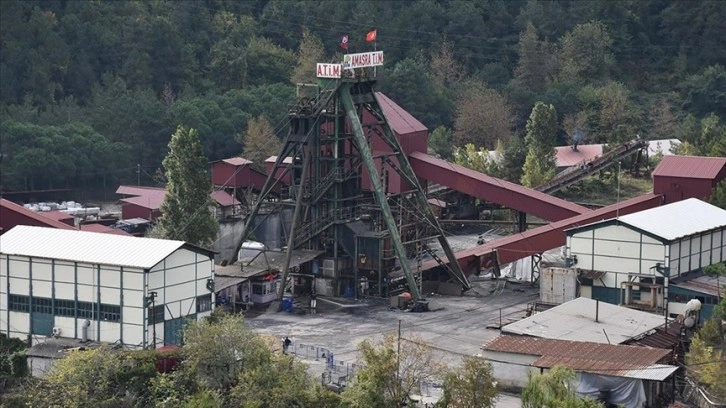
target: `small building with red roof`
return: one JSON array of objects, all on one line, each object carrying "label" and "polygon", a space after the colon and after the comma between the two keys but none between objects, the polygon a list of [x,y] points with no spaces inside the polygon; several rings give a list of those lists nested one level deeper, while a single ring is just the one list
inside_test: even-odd
[{"label": "small building with red roof", "polygon": [[674,155],[664,156],[653,172],[654,194],[664,194],[666,204],[688,198],[705,199],[710,196],[712,190],[718,183],[726,178],[726,158],[717,157],[684,156]]}]

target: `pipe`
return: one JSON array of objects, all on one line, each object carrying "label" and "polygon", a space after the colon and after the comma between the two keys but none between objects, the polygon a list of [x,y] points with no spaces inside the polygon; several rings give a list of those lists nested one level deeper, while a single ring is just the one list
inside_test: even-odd
[{"label": "pipe", "polygon": [[599,300],[596,300],[595,318],[595,321],[596,323],[599,322]]},{"label": "pipe", "polygon": [[89,319],[86,319],[82,324],[81,328],[82,330],[81,335],[82,333],[82,338],[81,342],[83,343],[87,343],[88,341],[88,329],[91,323]]}]

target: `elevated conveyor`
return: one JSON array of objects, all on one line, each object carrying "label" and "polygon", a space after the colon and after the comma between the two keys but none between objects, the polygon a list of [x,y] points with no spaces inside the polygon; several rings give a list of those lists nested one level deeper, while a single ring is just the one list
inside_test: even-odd
[{"label": "elevated conveyor", "polygon": [[[618,215],[624,215],[656,207],[662,204],[663,196],[650,193],[648,194],[595,210],[523,232],[491,241],[483,245],[478,246],[455,253],[455,257],[465,274],[472,274],[482,269],[504,264],[565,245],[566,241],[566,235],[564,231],[570,228],[616,217]],[[422,271],[437,267],[440,263],[432,260],[423,263],[421,267]]]},{"label": "elevated conveyor", "polygon": [[590,213],[590,209],[517,184],[486,175],[470,169],[419,152],[415,152],[409,155],[409,161],[417,177],[421,178],[430,182],[451,188],[456,191],[487,201],[502,205],[506,207],[550,221],[559,221],[575,216]]}]

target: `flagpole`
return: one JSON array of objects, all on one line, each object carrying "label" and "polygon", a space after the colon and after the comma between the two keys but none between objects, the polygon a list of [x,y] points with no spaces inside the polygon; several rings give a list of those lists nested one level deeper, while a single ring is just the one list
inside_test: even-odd
[{"label": "flagpole", "polygon": [[[377,51],[377,37],[376,35],[376,40],[374,40],[374,52]],[[374,78],[377,78],[377,66],[374,66]]]}]

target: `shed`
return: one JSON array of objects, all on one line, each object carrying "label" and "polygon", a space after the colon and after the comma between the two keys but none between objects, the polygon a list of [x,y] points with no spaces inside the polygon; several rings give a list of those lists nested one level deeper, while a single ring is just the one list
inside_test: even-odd
[{"label": "shed", "polygon": [[523,336],[502,335],[482,347],[482,356],[491,362],[494,376],[501,387],[519,389],[523,388],[531,374],[541,373],[556,366],[563,366],[578,372],[575,384],[577,394],[594,398],[602,397],[612,404],[621,404],[626,407],[639,408],[648,403],[652,404],[657,396],[665,390],[664,385],[659,383],[667,380],[678,370],[677,366],[663,364],[668,358],[669,350],[625,345],[616,345],[579,341],[548,339]]},{"label": "shed", "polygon": [[676,314],[685,314],[686,309],[686,305],[690,300],[695,299],[701,302],[700,318],[703,320],[710,319],[713,314],[713,309],[726,294],[726,278],[714,276],[709,276],[698,273],[693,276],[684,276],[671,282],[668,295],[669,301],[669,312]]},{"label": "shed", "polygon": [[603,155],[603,144],[590,144],[588,145],[578,145],[576,150],[571,146],[561,146],[555,147],[556,152],[555,159],[557,173],[568,168],[581,165]]},{"label": "shed", "polygon": [[101,343],[89,341],[83,343],[80,339],[58,338],[51,338],[43,339],[42,342],[35,344],[24,353],[27,357],[27,366],[32,377],[41,377],[47,373],[53,366],[57,360],[65,358],[69,352],[74,350],[81,351],[93,349],[100,347]]},{"label": "shed", "polygon": [[[211,176],[212,184],[218,187],[226,189],[249,189],[259,192],[262,188],[268,175],[253,167],[253,162],[241,157],[233,157],[227,159],[219,160],[211,163]],[[272,189],[276,192],[280,191],[279,185]]]},{"label": "shed", "polygon": [[[288,167],[288,169],[282,168],[278,169],[278,170],[274,176],[277,179],[282,183],[286,185],[290,185],[292,178],[292,169],[290,168],[293,162],[293,157],[285,157],[282,162],[284,167]],[[271,156],[265,160],[265,167],[268,174],[272,171],[277,160],[277,156]]]},{"label": "shed", "polygon": [[704,199],[710,196],[712,190],[718,183],[726,178],[726,158],[716,157],[682,156],[670,155],[664,157],[653,172],[654,194],[664,194],[666,204],[674,202],[681,199],[692,198]]},{"label": "shed", "polygon": [[685,200],[616,218],[568,229],[566,249],[568,258],[573,266],[583,271],[601,272],[597,279],[581,280],[581,295],[613,303],[622,303],[655,311],[662,311],[668,306],[663,297],[667,290],[669,280],[726,260],[726,211],[696,198]]},{"label": "shed", "polygon": [[181,329],[188,321],[210,315],[213,303],[213,252],[178,241],[26,226],[18,226],[3,235],[0,250],[0,331],[10,337],[25,338],[30,334],[36,339],[54,334],[75,339],[86,337],[93,341],[119,343],[132,348],[146,348],[153,345],[176,344],[181,343]]}]

